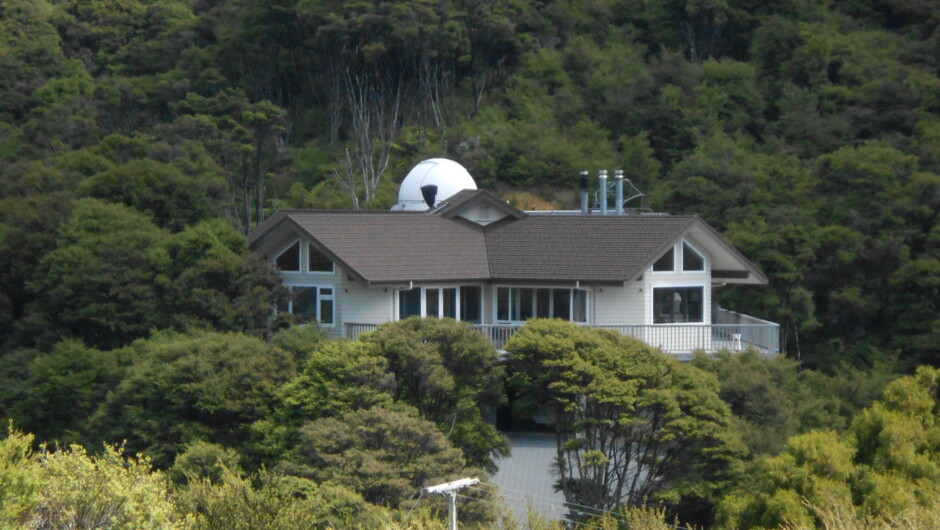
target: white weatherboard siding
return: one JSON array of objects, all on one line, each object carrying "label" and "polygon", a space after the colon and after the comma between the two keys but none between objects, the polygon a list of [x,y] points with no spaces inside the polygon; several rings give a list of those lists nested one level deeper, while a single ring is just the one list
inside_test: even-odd
[{"label": "white weatherboard siding", "polygon": [[342,300],[342,324],[349,323],[356,323],[379,324],[393,320],[394,287],[365,287],[352,280],[344,279],[341,290],[338,295]]},{"label": "white weatherboard siding", "polygon": [[617,325],[637,325],[646,323],[644,307],[644,301],[643,282],[632,282],[628,285],[621,287],[607,286],[594,288],[593,296],[594,304],[593,324],[598,326]]}]

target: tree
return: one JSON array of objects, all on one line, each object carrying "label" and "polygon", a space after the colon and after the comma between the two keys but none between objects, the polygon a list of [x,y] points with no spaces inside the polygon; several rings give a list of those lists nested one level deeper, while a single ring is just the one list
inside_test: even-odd
[{"label": "tree", "polygon": [[783,524],[813,526],[822,524],[836,512],[850,524],[868,518],[877,521],[922,520],[936,517],[936,500],[940,498],[940,462],[936,450],[938,404],[940,400],[940,369],[921,366],[914,375],[897,379],[887,386],[881,399],[855,415],[848,433],[841,436],[831,431],[813,431],[789,438],[783,454],[760,458],[748,469],[741,482],[719,505],[717,519],[721,527],[769,527]]},{"label": "tree", "polygon": [[798,362],[781,356],[768,358],[751,351],[741,353],[721,352],[715,356],[701,354],[695,356],[691,365],[717,375],[720,386],[719,396],[729,405],[734,416],[735,427],[748,447],[750,459],[780,453],[791,436],[816,429],[831,429],[840,433],[847,428],[853,416],[864,407],[870,406],[881,393],[892,377],[891,366],[880,366],[873,370],[860,370],[842,367],[830,367],[832,373],[826,374],[801,367]]},{"label": "tree", "polygon": [[65,443],[78,442],[79,432],[89,417],[104,400],[108,392],[114,389],[122,374],[120,355],[114,352],[102,352],[85,346],[73,339],[57,343],[48,353],[37,355],[29,364],[28,376],[22,383],[22,395],[7,409],[19,426],[30,431],[44,441],[57,440]]},{"label": "tree", "polygon": [[122,203],[151,216],[156,224],[170,231],[180,231],[187,225],[203,220],[211,216],[221,188],[213,182],[191,177],[171,165],[147,159],[132,161],[97,174],[84,181],[80,187],[83,194],[111,202]]},{"label": "tree", "polygon": [[269,264],[248,250],[246,240],[230,223],[221,219],[211,219],[189,226],[181,232],[170,236],[154,249],[161,253],[162,262],[166,264],[155,279],[154,287],[168,316],[161,326],[182,329],[192,326],[222,331],[237,331],[261,336],[270,327],[272,309],[284,292],[279,276]]},{"label": "tree", "polygon": [[257,464],[252,447],[252,423],[269,417],[275,404],[277,387],[294,375],[294,364],[287,354],[254,338],[242,335],[192,331],[188,333],[160,332],[131,344],[125,352],[135,360],[121,381],[94,413],[85,430],[85,435],[91,439],[126,440],[127,449],[148,454],[159,468],[167,468],[187,444],[200,440],[234,448],[241,452],[249,469]]},{"label": "tree", "polygon": [[301,427],[296,457],[286,468],[290,473],[311,478],[320,483],[327,481],[347,487],[359,493],[370,503],[398,507],[434,479],[443,481],[455,479],[464,472],[464,462],[460,450],[452,446],[434,424],[418,417],[414,412],[401,412],[377,407],[349,412],[340,417],[318,419]]},{"label": "tree", "polygon": [[510,352],[510,386],[519,399],[513,405],[514,413],[529,418],[539,409],[549,412],[556,437],[558,486],[568,501],[605,510],[654,502],[673,503],[688,511],[685,516],[704,517],[702,506],[712,502],[716,491],[729,476],[730,467],[742,451],[731,425],[731,412],[719,398],[716,378],[672,358],[635,339],[556,320],[532,320],[513,337],[505,348]]},{"label": "tree", "polygon": [[415,407],[422,417],[435,423],[454,445],[463,450],[468,465],[495,469],[495,458],[508,452],[508,440],[484,419],[484,415],[503,402],[503,370],[498,364],[497,354],[491,342],[468,324],[450,319],[425,319],[413,317],[403,321],[386,324],[361,339],[371,354],[385,358],[397,384],[393,391],[397,400]]},{"label": "tree", "polygon": [[344,487],[329,483],[318,484],[310,480],[261,470],[250,478],[241,478],[228,473],[219,484],[205,479],[192,482],[174,492],[174,503],[179,511],[192,517],[195,529],[245,529],[262,528],[274,530],[301,528],[379,528],[388,515],[382,508],[369,504],[359,495]]},{"label": "tree", "polygon": [[147,334],[153,327],[159,327],[164,318],[153,284],[160,261],[153,248],[167,236],[147,216],[122,205],[110,205],[94,199],[82,199],[75,202],[71,217],[59,230],[56,248],[39,260],[37,271],[27,288],[34,299],[29,308],[31,321],[25,324],[41,340],[63,336],[79,338],[87,344],[104,348],[118,347]]},{"label": "tree", "polygon": [[101,455],[89,456],[81,446],[74,445],[54,452],[45,449],[32,457],[27,467],[39,478],[38,500],[24,519],[32,525],[47,528],[78,528],[125,527],[163,529],[186,528],[185,520],[178,517],[171,502],[166,480],[162,473],[152,473],[149,459],[142,457],[126,457],[122,449],[106,445]]},{"label": "tree", "polygon": [[[68,218],[71,207],[71,199],[61,194],[46,194],[0,199],[0,328],[13,331],[15,323],[25,316],[27,307],[33,297],[27,286],[36,273],[36,265],[43,256],[55,247],[58,228]],[[0,331],[0,342],[10,337]]]}]

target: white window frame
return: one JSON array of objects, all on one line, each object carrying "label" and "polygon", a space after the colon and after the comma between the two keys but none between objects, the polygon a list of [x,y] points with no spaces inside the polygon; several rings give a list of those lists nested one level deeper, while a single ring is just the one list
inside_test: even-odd
[{"label": "white window frame", "polygon": [[[675,284],[664,283],[652,285],[650,291],[650,323],[657,326],[670,326],[699,325],[708,324],[708,316],[709,307],[706,303],[707,299],[706,294],[707,285],[698,283],[692,284]],[[690,288],[700,288],[702,292],[702,320],[698,322],[680,322],[656,323],[656,289],[688,289]]]},{"label": "white window frame", "polygon": [[[492,291],[492,319],[494,323],[502,325],[522,325],[526,321],[514,320],[500,320],[498,303],[499,299],[498,291],[502,288],[509,289],[509,300],[510,308],[509,315],[513,314],[511,308],[514,303],[512,297],[513,289],[532,289],[534,298],[536,289],[548,289],[550,292],[555,289],[566,289],[570,292],[569,299],[569,322],[577,324],[589,325],[591,322],[592,289],[589,289],[567,286],[523,285],[494,285]],[[572,319],[575,312],[575,298],[574,291],[582,291],[585,296],[585,321],[581,322]],[[554,313],[554,296],[552,293],[549,304],[550,312]],[[535,313],[536,307],[535,300],[533,299],[533,313]]]},{"label": "white window frame", "polygon": [[[285,285],[291,294],[287,304],[287,314],[293,314],[293,289],[304,289],[313,288],[317,289],[316,320],[321,327],[333,327],[337,319],[336,286],[332,284],[315,284],[300,283],[296,284]],[[323,324],[321,311],[322,307],[321,302],[325,300],[332,301],[332,322]],[[331,294],[325,294],[322,293],[322,289],[331,289]]]},{"label": "white window frame", "polygon": [[461,287],[476,287],[480,289],[481,304],[479,317],[481,322],[483,321],[483,311],[482,302],[484,289],[482,284],[449,284],[445,285],[421,286],[415,286],[410,289],[396,289],[394,305],[395,318],[396,322],[402,320],[401,313],[400,297],[403,292],[411,291],[413,289],[418,289],[420,294],[420,318],[428,318],[427,305],[426,290],[433,289],[438,291],[438,307],[437,314],[441,314],[443,311],[444,298],[441,293],[445,289],[455,289],[455,320],[461,321],[465,321],[464,315],[461,314]]}]

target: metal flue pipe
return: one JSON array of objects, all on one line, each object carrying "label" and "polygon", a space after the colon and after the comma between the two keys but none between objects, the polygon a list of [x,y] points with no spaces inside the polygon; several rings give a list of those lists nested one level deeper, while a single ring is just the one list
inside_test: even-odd
[{"label": "metal flue pipe", "polygon": [[589,210],[588,171],[580,171],[581,181],[581,189],[580,193],[581,205],[581,214],[588,214]]},{"label": "metal flue pipe", "polygon": [[615,202],[616,200],[615,209],[617,215],[623,215],[624,211],[623,206],[623,184],[624,178],[622,169],[615,170]]},{"label": "metal flue pipe", "polygon": [[602,169],[599,173],[600,199],[600,215],[607,215],[608,192],[607,187],[607,169]]}]

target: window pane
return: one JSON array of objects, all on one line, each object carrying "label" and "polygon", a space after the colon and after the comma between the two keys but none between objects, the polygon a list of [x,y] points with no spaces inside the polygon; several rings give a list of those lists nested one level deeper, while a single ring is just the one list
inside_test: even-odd
[{"label": "window pane", "polygon": [[665,254],[654,263],[653,268],[654,271],[674,271],[674,252],[671,247]]},{"label": "window pane", "polygon": [[308,244],[308,270],[311,272],[333,272],[333,264],[326,255],[321,252],[311,244]]},{"label": "window pane", "polygon": [[417,315],[420,316],[421,312],[421,292],[420,288],[413,288],[413,289],[401,291],[399,293],[399,318],[403,320],[411,316]]},{"label": "window pane", "polygon": [[567,321],[571,319],[571,310],[570,306],[571,300],[571,289],[553,289],[553,317],[562,319]]},{"label": "window pane", "polygon": [[574,289],[573,294],[574,298],[573,303],[573,314],[571,320],[574,322],[578,322],[587,323],[587,291],[578,289]]},{"label": "window pane", "polygon": [[302,320],[317,320],[317,288],[313,287],[304,287],[302,288],[294,288],[292,307],[292,314],[297,315]]},{"label": "window pane", "polygon": [[654,323],[674,323],[703,322],[703,287],[684,287],[682,288],[654,288]]},{"label": "window pane", "polygon": [[551,305],[551,290],[547,289],[535,289],[536,301],[536,316],[539,318],[551,318],[551,313],[550,309]]},{"label": "window pane", "polygon": [[510,288],[501,287],[497,289],[497,320],[502,321],[510,321]]},{"label": "window pane", "polygon": [[443,317],[456,319],[456,288],[446,288],[441,290],[443,299]]},{"label": "window pane", "polygon": [[460,319],[472,323],[478,324],[482,322],[481,313],[482,304],[481,303],[481,289],[477,286],[462,286],[460,289]]},{"label": "window pane", "polygon": [[687,244],[683,242],[683,271],[704,271],[704,258]]},{"label": "window pane", "polygon": [[439,289],[433,289],[425,288],[425,306],[426,316],[438,318],[440,317],[439,299]]},{"label": "window pane", "polygon": [[532,318],[534,314],[533,301],[533,296],[534,290],[530,288],[522,288],[518,290],[519,294],[519,301],[518,306],[519,312],[515,320],[523,321]]},{"label": "window pane", "polygon": [[276,266],[282,271],[300,272],[300,242],[298,241],[282,253],[276,258]]},{"label": "window pane", "polygon": [[321,299],[320,304],[320,322],[323,324],[333,324],[333,300]]}]

